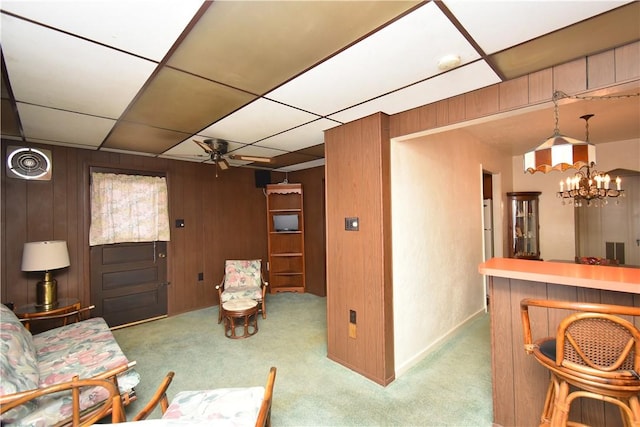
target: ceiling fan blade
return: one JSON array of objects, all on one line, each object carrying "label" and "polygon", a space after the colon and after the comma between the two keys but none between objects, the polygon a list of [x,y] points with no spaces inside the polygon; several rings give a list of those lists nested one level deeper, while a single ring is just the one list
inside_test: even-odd
[{"label": "ceiling fan blade", "polygon": [[226,159],[222,158],[217,162],[217,163],[221,170],[225,170],[229,169],[230,166]]},{"label": "ceiling fan blade", "polygon": [[230,155],[229,157],[232,159],[237,160],[266,163],[270,163],[272,162],[272,158],[254,156],[242,155]]},{"label": "ceiling fan blade", "polygon": [[205,143],[194,139],[192,140],[201,147],[205,152],[210,153],[213,151],[212,147]]}]

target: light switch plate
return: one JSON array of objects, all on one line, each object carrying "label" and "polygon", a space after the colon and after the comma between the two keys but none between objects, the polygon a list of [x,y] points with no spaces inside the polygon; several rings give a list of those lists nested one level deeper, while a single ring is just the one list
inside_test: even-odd
[{"label": "light switch plate", "polygon": [[345,230],[348,231],[358,231],[359,229],[359,218],[357,217],[346,217],[345,220]]}]

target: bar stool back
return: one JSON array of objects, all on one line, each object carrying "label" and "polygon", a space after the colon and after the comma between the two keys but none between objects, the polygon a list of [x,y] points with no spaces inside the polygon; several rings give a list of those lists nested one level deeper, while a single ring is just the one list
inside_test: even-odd
[{"label": "bar stool back", "polygon": [[[640,307],[532,299],[525,299],[520,302],[524,337],[525,351],[533,355],[538,362],[550,371],[551,377],[540,425],[563,426],[571,424],[568,420],[571,403],[578,398],[596,399],[611,403],[619,408],[625,426],[640,425],[640,331],[632,322],[633,318],[624,318],[620,316],[640,316]],[[528,308],[532,306],[575,311],[561,321],[555,337],[547,337],[533,340]]]}]

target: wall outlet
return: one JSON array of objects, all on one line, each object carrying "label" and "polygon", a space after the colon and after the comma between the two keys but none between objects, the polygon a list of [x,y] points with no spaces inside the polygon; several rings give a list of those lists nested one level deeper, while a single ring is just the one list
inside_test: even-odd
[{"label": "wall outlet", "polygon": [[349,328],[348,333],[349,337],[355,339],[356,337],[356,325],[352,323],[349,323]]}]

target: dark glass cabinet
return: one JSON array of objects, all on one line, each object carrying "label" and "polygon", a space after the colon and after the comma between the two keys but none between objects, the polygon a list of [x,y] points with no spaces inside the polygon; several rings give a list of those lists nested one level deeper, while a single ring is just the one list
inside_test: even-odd
[{"label": "dark glass cabinet", "polygon": [[515,258],[540,260],[539,232],[539,198],[540,192],[514,192],[512,193],[507,193],[509,208],[509,257]]}]

